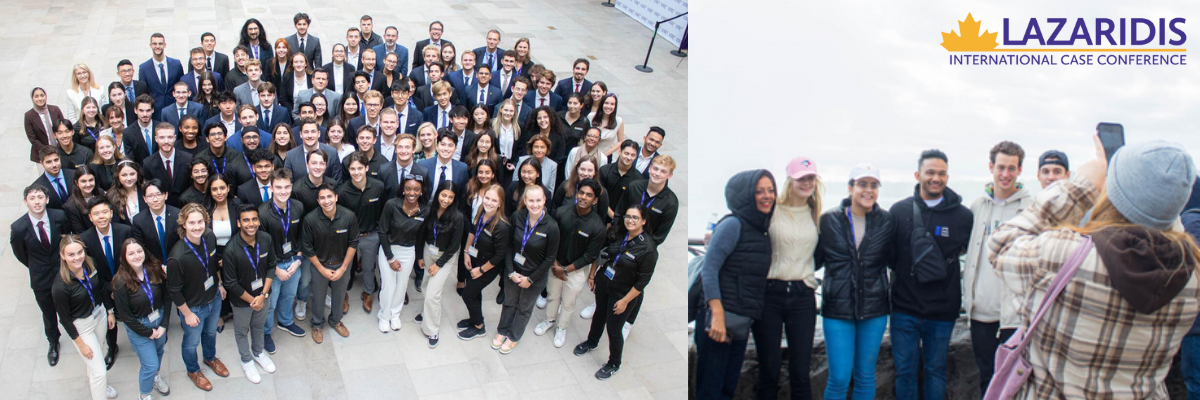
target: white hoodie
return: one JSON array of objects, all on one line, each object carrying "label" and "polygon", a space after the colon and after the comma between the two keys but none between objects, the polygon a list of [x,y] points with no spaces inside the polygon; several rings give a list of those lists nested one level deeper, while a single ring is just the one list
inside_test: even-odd
[{"label": "white hoodie", "polygon": [[995,231],[999,224],[1015,217],[1027,207],[1033,204],[1032,195],[1018,183],[1018,191],[999,204],[995,201],[990,192],[991,184],[985,185],[985,194],[974,201],[970,208],[974,217],[974,223],[965,263],[963,263],[963,305],[970,319],[982,322],[1000,322],[1000,329],[1016,328],[1020,325],[1016,311],[1018,306],[1016,296],[1005,287],[1003,281],[992,270],[992,266],[988,260],[987,242],[991,233]]}]

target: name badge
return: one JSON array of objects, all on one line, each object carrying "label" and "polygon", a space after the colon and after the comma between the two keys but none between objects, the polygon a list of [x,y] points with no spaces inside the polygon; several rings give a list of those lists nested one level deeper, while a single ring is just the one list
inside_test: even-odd
[{"label": "name badge", "polygon": [[514,262],[519,265],[523,265],[526,260],[525,256],[519,253],[518,253],[514,255]]},{"label": "name badge", "polygon": [[158,321],[160,316],[158,311],[156,310],[155,310],[150,313],[149,313],[147,317],[150,323],[154,325]]},{"label": "name badge", "polygon": [[343,234],[349,231],[347,230],[349,229],[343,229],[339,230],[336,230],[335,233],[338,234]]},{"label": "name badge", "polygon": [[490,230],[484,229],[486,230],[483,230],[484,233],[489,236],[492,236],[492,234]]},{"label": "name badge", "polygon": [[251,290],[258,290],[262,288],[263,286],[263,281],[261,278],[253,281],[251,285]]},{"label": "name badge", "polygon": [[635,256],[630,253],[627,250],[624,254],[628,259],[633,260],[635,259]]},{"label": "name badge", "polygon": [[434,256],[438,255],[438,254],[439,248],[438,250],[437,246],[431,245],[427,245],[426,248],[427,253]]},{"label": "name badge", "polygon": [[285,242],[282,247],[282,249],[284,253],[288,253],[292,251],[292,245],[289,240],[289,242]]},{"label": "name badge", "polygon": [[371,198],[373,199],[368,199],[369,204],[370,203],[375,202],[379,200],[379,198]]},{"label": "name badge", "polygon": [[467,251],[469,256],[472,257],[476,257],[478,256],[478,252],[475,246],[469,246]]},{"label": "name badge", "polygon": [[213,277],[209,276],[206,280],[204,284],[205,290],[207,290],[213,287],[215,282]]},{"label": "name badge", "polygon": [[536,235],[542,237],[547,237],[546,233],[542,232],[535,232]]},{"label": "name badge", "polygon": [[104,307],[101,305],[96,305],[91,316],[96,317],[100,314],[104,313]]},{"label": "name badge", "polygon": [[589,237],[589,234],[581,230],[577,232],[579,233],[578,234],[584,237]]},{"label": "name badge", "polygon": [[298,223],[301,221],[298,219],[294,220],[293,220],[289,223],[296,224],[294,223]]},{"label": "name badge", "polygon": [[414,220],[419,221],[423,221],[426,219],[423,217],[415,217]]},{"label": "name badge", "polygon": [[605,272],[605,276],[609,279],[612,280],[615,274],[615,269],[611,266],[610,266],[606,268]]},{"label": "name badge", "polygon": [[663,212],[663,211],[659,209],[654,207],[650,207],[651,211],[652,211],[656,213],[662,214]]}]

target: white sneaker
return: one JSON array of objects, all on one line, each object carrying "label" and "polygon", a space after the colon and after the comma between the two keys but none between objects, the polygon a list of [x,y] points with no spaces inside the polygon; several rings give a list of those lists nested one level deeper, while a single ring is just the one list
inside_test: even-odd
[{"label": "white sneaker", "polygon": [[143,397],[140,394],[139,396],[139,400],[153,400],[153,398],[151,395],[147,395]]},{"label": "white sneaker", "polygon": [[266,352],[253,356],[254,361],[258,363],[266,372],[271,373],[276,373],[276,367],[272,360],[271,360]]},{"label": "white sneaker", "polygon": [[390,322],[387,320],[382,319],[378,319],[378,321],[377,328],[378,328],[380,332],[385,333],[385,334],[390,332],[391,331]]},{"label": "white sneaker", "polygon": [[592,303],[580,312],[580,317],[584,319],[591,319],[596,311],[596,304]]},{"label": "white sneaker", "polygon": [[627,340],[632,326],[630,323],[626,322],[623,326],[622,328],[622,332],[623,340]]},{"label": "white sneaker", "polygon": [[295,314],[295,319],[302,321],[306,319],[307,302],[301,301],[296,302],[294,314]]},{"label": "white sneaker", "polygon": [[116,389],[110,385],[106,387],[106,397],[109,399],[113,399],[117,398],[118,395]]},{"label": "white sneaker", "polygon": [[535,328],[534,331],[535,335],[540,336],[544,335],[551,327],[555,325],[555,321],[548,320],[540,322]]},{"label": "white sneaker", "polygon": [[166,380],[160,375],[156,375],[154,379],[154,386],[163,396],[169,395],[170,389]]},{"label": "white sneaker", "polygon": [[563,347],[566,338],[566,334],[567,330],[561,327],[557,327],[553,340],[553,345],[557,348]]},{"label": "white sneaker", "polygon": [[540,294],[536,301],[536,307],[540,309],[544,309],[547,305],[547,301],[546,297],[540,296]]},{"label": "white sneaker", "polygon": [[253,361],[250,362],[242,363],[242,365],[245,375],[250,382],[257,384],[261,382],[261,378],[257,369]]},{"label": "white sneaker", "polygon": [[402,326],[402,321],[400,317],[396,316],[389,321],[389,323],[391,330],[396,331],[400,331]]}]

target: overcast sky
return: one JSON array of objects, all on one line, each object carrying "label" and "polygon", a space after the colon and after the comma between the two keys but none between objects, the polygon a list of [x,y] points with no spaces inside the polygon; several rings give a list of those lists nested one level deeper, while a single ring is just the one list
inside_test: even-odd
[{"label": "overcast sky", "polygon": [[[845,197],[849,168],[858,163],[871,162],[883,171],[884,181],[880,202],[885,207],[912,194],[917,158],[922,149],[938,148],[949,154],[950,186],[969,202],[983,193],[983,184],[989,181],[987,151],[1000,140],[1012,140],[1025,147],[1026,159],[1020,181],[1029,187],[1040,188],[1036,180],[1037,155],[1052,148],[1067,152],[1073,167],[1092,158],[1091,135],[1099,121],[1123,123],[1129,143],[1157,139],[1180,142],[1195,155],[1200,155],[1200,24],[1200,2],[1153,4],[1108,1],[1067,4],[1040,2],[987,3],[954,1],[832,2],[775,2],[768,5],[750,2],[698,4],[704,29],[694,33],[696,67],[689,125],[698,130],[690,133],[689,237],[701,235],[712,212],[724,213],[724,184],[735,172],[755,168],[770,168],[782,184],[784,166],[793,156],[806,155],[814,159],[827,186],[826,209]],[[1086,18],[1091,27],[1095,18],[1186,18],[1188,66],[949,66],[949,53],[941,45],[941,32],[958,31],[958,23],[970,12],[990,33],[1002,30],[1002,18],[1010,18],[1011,38],[1019,39],[1029,18],[1038,18],[1046,35],[1053,29],[1045,18]]]}]

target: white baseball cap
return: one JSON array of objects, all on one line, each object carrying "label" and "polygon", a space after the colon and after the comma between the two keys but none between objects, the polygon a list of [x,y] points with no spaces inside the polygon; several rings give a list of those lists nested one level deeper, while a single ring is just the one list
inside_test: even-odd
[{"label": "white baseball cap", "polygon": [[881,182],[880,173],[879,169],[868,163],[863,163],[857,165],[852,168],[850,175],[850,180],[860,180],[858,179],[869,177]]}]

